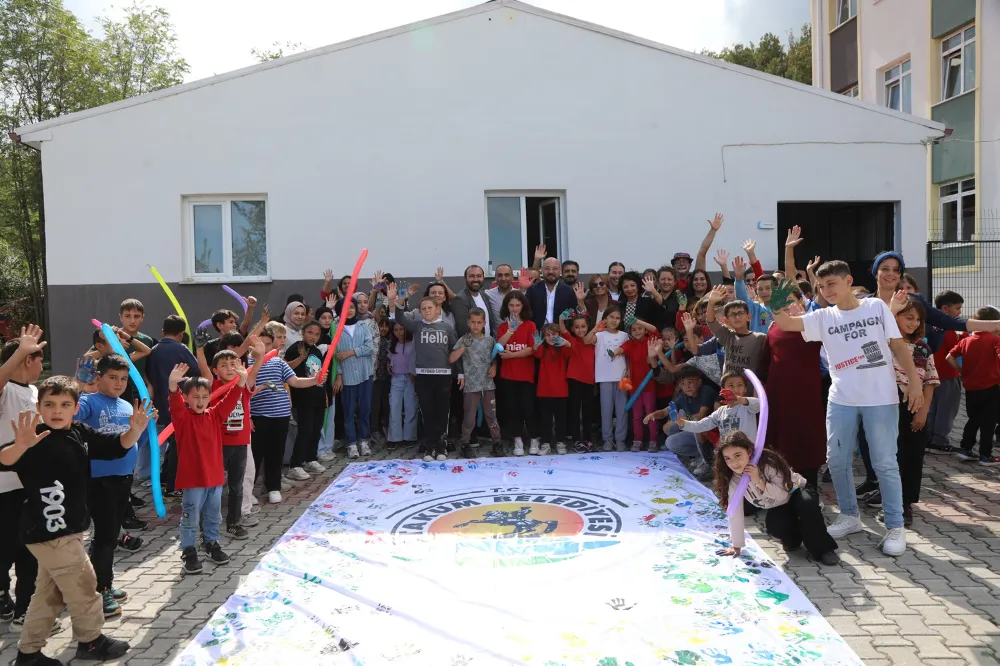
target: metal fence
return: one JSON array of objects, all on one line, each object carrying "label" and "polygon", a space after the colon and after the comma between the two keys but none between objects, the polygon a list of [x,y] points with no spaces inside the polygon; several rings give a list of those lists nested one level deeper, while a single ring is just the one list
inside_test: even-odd
[{"label": "metal fence", "polygon": [[965,229],[952,218],[943,220],[932,220],[929,226],[929,239],[927,245],[927,259],[929,286],[928,297],[933,301],[933,296],[945,290],[955,291],[963,297],[965,302],[963,314],[972,318],[976,309],[989,305],[1000,308],[1000,218],[995,211],[983,211],[981,215],[966,220]]}]

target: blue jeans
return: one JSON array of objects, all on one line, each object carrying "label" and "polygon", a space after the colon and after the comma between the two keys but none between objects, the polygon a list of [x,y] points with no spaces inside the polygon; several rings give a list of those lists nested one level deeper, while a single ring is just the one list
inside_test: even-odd
[{"label": "blue jeans", "polygon": [[182,517],[180,522],[181,544],[182,549],[195,546],[200,523],[205,542],[210,543],[218,541],[220,537],[221,509],[221,486],[208,488],[192,488],[183,490],[182,505]]},{"label": "blue jeans", "polygon": [[414,383],[407,374],[392,375],[389,398],[390,410],[387,442],[417,441],[417,399]]},{"label": "blue jeans", "polygon": [[[353,386],[344,385],[342,400],[344,411],[345,432],[348,444],[357,444],[359,440],[368,440],[370,436],[370,413],[373,381],[370,377],[368,380]],[[357,415],[357,423],[354,422]]]},{"label": "blue jeans", "polygon": [[886,405],[859,407],[845,406],[830,402],[827,409],[826,422],[828,442],[828,464],[841,513],[850,516],[859,516],[852,465],[857,444],[858,425],[863,422],[873,468],[879,481],[886,528],[903,527],[902,507],[902,484],[897,461],[897,449],[899,405]]}]

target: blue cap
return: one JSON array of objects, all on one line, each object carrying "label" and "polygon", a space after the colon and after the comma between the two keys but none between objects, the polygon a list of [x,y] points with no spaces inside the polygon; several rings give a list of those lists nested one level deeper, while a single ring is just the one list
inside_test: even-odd
[{"label": "blue cap", "polygon": [[889,258],[896,259],[900,265],[900,273],[905,272],[905,263],[901,254],[893,251],[886,251],[876,256],[872,264],[871,273],[873,277],[877,277],[877,271],[880,264],[885,260]]}]

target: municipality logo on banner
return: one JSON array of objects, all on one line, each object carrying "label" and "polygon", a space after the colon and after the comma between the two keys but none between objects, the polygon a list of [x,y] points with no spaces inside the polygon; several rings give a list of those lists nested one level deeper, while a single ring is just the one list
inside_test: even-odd
[{"label": "municipality logo on banner", "polygon": [[542,564],[570,560],[593,550],[617,545],[622,527],[621,511],[629,505],[618,499],[585,491],[552,488],[535,490],[508,487],[479,489],[453,495],[432,497],[395,510],[384,517],[393,523],[389,533],[398,541],[412,536],[441,537],[452,535],[466,538],[454,540],[456,563],[461,565],[520,566]]}]

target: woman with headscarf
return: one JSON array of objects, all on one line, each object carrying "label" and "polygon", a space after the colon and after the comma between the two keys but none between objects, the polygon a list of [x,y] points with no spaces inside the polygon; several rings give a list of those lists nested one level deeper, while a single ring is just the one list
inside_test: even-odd
[{"label": "woman with headscarf", "polygon": [[[358,320],[356,304],[352,300],[348,308],[343,330],[335,351],[338,365],[332,391],[336,394],[344,391],[342,400],[345,430],[348,447],[348,457],[353,458],[371,454],[369,443],[373,368],[372,361],[373,341],[368,327]],[[343,299],[336,307],[337,312],[343,311]]]},{"label": "woman with headscarf", "polygon": [[301,342],[302,338],[301,328],[306,322],[307,315],[305,305],[299,301],[292,301],[286,306],[284,314],[283,321],[286,328],[286,337],[285,348],[286,350],[294,344]]}]

